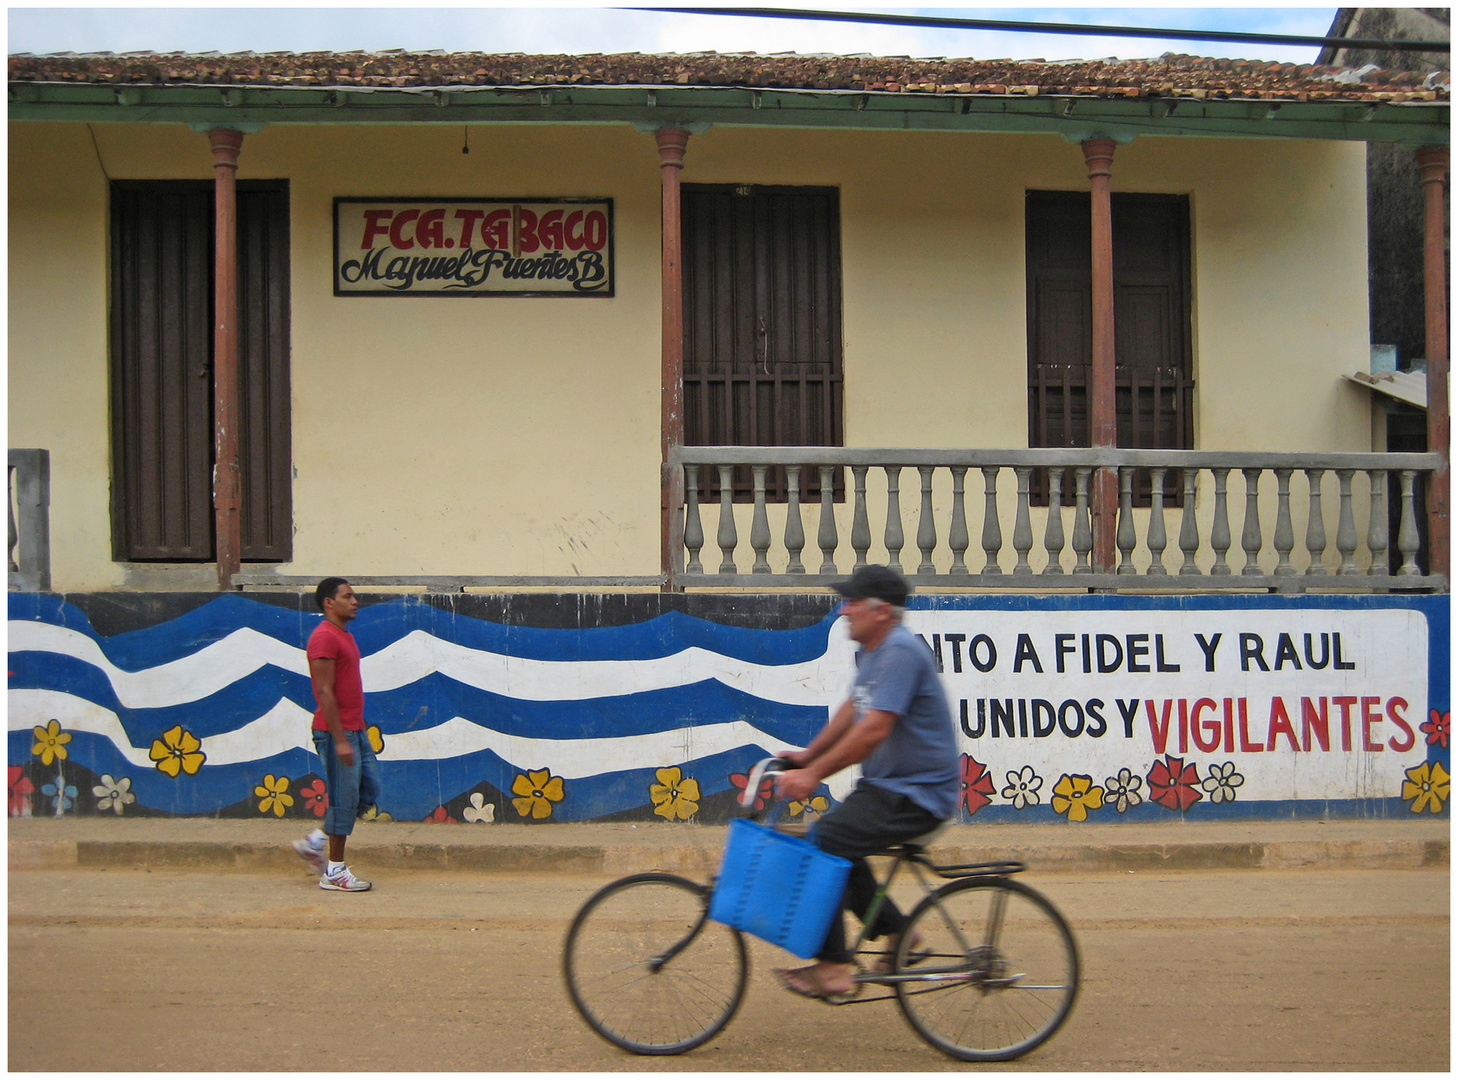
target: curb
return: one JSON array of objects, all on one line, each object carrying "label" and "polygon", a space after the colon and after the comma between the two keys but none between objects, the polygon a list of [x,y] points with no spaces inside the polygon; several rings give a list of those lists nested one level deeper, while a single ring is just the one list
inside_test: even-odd
[{"label": "curb", "polygon": [[[1041,845],[1035,850],[993,846],[938,846],[935,857],[945,865],[1005,860],[1022,861],[1039,870],[1125,871],[1331,868],[1336,869],[1420,869],[1450,866],[1450,842],[1446,839],[1283,841],[1279,842],[1068,845]],[[721,850],[700,845],[677,846],[510,844],[505,845],[392,843],[374,844],[363,842],[350,845],[351,862],[379,868],[543,873],[622,874],[649,870],[706,875],[716,871]],[[230,841],[8,841],[8,868],[15,871],[96,867],[178,867],[246,871],[298,867],[298,856],[280,844]]]}]

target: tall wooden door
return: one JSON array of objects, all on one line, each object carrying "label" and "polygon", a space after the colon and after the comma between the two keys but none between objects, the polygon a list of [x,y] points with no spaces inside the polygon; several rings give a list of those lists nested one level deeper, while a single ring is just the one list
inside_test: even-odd
[{"label": "tall wooden door", "polygon": [[[213,185],[208,182],[115,182],[111,192],[111,343],[113,556],[121,561],[210,561],[215,558],[212,477],[214,458],[213,409]],[[284,561],[291,557],[291,443],[289,367],[288,191],[283,182],[238,182],[240,449],[242,468],[242,558],[252,561]]]},{"label": "tall wooden door", "polygon": [[[843,394],[838,191],[824,188],[684,185],[682,192],[684,251],[684,408],[686,445],[803,446],[837,446],[843,443]],[[785,498],[784,470],[767,477],[771,498]],[[751,497],[749,470],[735,477],[735,498]],[[818,491],[818,474],[811,471],[802,478],[802,492]],[[717,490],[717,477],[704,477],[705,495]]]},{"label": "tall wooden door", "polygon": [[[1116,371],[1117,443],[1123,447],[1186,449],[1192,447],[1193,380],[1188,199],[1180,196],[1115,193],[1112,197]],[[1088,193],[1029,191],[1026,203],[1026,243],[1030,446],[1067,447],[1089,446],[1088,395],[1092,332],[1090,206]]]},{"label": "tall wooden door", "polygon": [[[1193,372],[1188,199],[1183,196],[1116,193],[1111,198],[1114,274],[1116,443],[1123,448],[1193,449]],[[1085,192],[1029,191],[1026,198],[1026,239],[1029,443],[1033,448],[1090,446],[1089,410],[1092,340],[1090,196]],[[1148,505],[1150,479],[1141,469],[1134,488],[1135,502]],[[1043,469],[1034,479],[1034,497],[1043,502],[1048,492]],[[1166,477],[1166,502],[1180,503],[1178,485]],[[1064,496],[1071,494],[1072,473],[1064,474]]]}]

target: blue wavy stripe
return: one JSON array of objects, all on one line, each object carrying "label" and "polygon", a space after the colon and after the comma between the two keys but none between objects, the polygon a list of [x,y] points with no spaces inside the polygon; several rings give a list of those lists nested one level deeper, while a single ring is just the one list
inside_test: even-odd
[{"label": "blue wavy stripe", "polygon": [[[366,716],[385,736],[432,727],[456,715],[508,735],[561,739],[622,737],[735,720],[747,721],[785,741],[803,746],[824,721],[825,707],[789,705],[758,698],[713,680],[608,698],[540,702],[520,700],[477,689],[437,673],[403,687],[366,695]],[[86,699],[115,713],[133,746],[145,745],[178,724],[202,739],[236,730],[266,714],[282,697],[311,714],[314,708],[312,689],[306,678],[270,667],[255,672],[207,698],[162,708],[132,709],[121,704],[104,674],[93,666],[65,655],[31,652],[10,654],[10,689],[49,689]]]},{"label": "blue wavy stripe", "polygon": [[[795,630],[761,630],[730,627],[673,611],[633,625],[582,629],[550,629],[504,625],[446,611],[409,597],[363,607],[351,627],[363,655],[374,653],[417,629],[467,648],[531,659],[568,661],[657,659],[696,646],[752,664],[788,664],[809,661],[825,653],[833,613],[811,626]],[[301,649],[321,616],[291,611],[233,595],[222,596],[166,623],[109,637],[97,634],[82,611],[59,597],[16,593],[8,597],[11,620],[40,621],[73,629],[94,639],[112,664],[129,671],[142,670],[185,657],[245,626]]]},{"label": "blue wavy stripe", "polygon": [[[94,774],[131,779],[130,789],[141,807],[178,815],[208,815],[253,798],[265,775],[290,778],[288,793],[295,798],[295,811],[303,809],[302,780],[317,771],[317,758],[302,749],[289,750],[251,763],[202,767],[196,775],[172,778],[153,767],[137,767],[121,756],[107,739],[77,731],[68,747],[70,754],[65,764],[33,766],[37,792],[32,796],[37,816],[44,816],[52,804],[38,789],[61,772],[78,790],[77,798],[91,810],[96,798],[88,780],[81,780],[74,766],[80,764]],[[400,820],[421,820],[442,805],[485,783],[502,794],[497,821],[521,821],[510,801],[514,778],[546,763],[510,764],[488,749],[456,758],[426,761],[380,762],[383,793],[379,809]],[[576,822],[652,805],[649,790],[664,762],[646,762],[643,767],[564,782],[565,799],[553,804],[552,821]],[[702,798],[733,789],[730,773],[744,773],[771,748],[747,745],[731,751],[698,759],[680,767],[684,776],[697,780]],[[9,760],[27,760],[31,746],[29,732],[9,732]]]},{"label": "blue wavy stripe", "polygon": [[[485,692],[437,674],[404,688],[366,696],[366,717],[386,734],[426,728],[457,715],[504,734],[557,739],[615,738],[738,720],[752,723],[777,739],[803,746],[825,722],[826,707],[789,705],[758,698],[713,680],[617,697],[548,702],[526,701]],[[423,718],[419,714],[422,707],[428,710]]]},{"label": "blue wavy stripe", "polygon": [[[209,815],[241,803],[256,802],[255,789],[266,775],[288,778],[295,803],[289,816],[304,815],[303,780],[314,773],[318,759],[298,748],[252,763],[202,768],[196,776],[169,777],[154,768],[132,766],[105,739],[78,732],[70,745],[73,757],[63,766],[32,766],[37,790],[32,796],[35,815],[44,817],[54,805],[39,789],[62,771],[66,783],[78,788],[76,800],[92,811],[97,797],[73,767],[80,758],[93,773],[129,778],[138,803],[123,812],[134,814],[139,807],[176,815]],[[498,822],[522,822],[512,803],[512,780],[534,765],[517,768],[487,750],[442,761],[381,762],[383,792],[380,809],[400,821],[417,821],[472,789],[495,788]],[[578,822],[652,806],[649,788],[661,763],[648,762],[644,767],[564,782],[564,799],[553,804],[549,822]],[[1367,799],[1238,801],[1219,805],[1200,803],[1191,820],[1268,819],[1275,815],[1300,819],[1367,818],[1412,819],[1408,804],[1400,798]],[[732,773],[745,773],[770,748],[748,745],[682,765],[682,775],[698,782],[701,799],[737,790],[728,779]],[[969,820],[963,810],[958,818],[980,824],[1065,823],[1047,804],[1020,810],[1006,803],[983,807]],[[1090,822],[1170,822],[1178,815],[1147,801],[1121,815],[1109,805],[1090,813]],[[10,760],[25,760],[30,750],[29,733],[10,732]],[[1447,807],[1435,817],[1449,818]]]},{"label": "blue wavy stripe", "polygon": [[57,691],[87,700],[115,713],[134,746],[178,724],[202,738],[235,730],[267,713],[283,697],[312,712],[315,707],[311,685],[305,677],[267,665],[210,696],[166,707],[134,709],[120,703],[105,672],[81,660],[61,654],[34,652],[9,653],[10,689],[39,689]]},{"label": "blue wavy stripe", "polygon": [[[204,765],[194,776],[170,777],[151,766],[139,767],[124,758],[107,738],[84,732],[73,732],[68,748],[68,765],[81,765],[98,776],[106,773],[117,779],[128,776],[132,782],[130,789],[141,806],[178,815],[212,815],[221,809],[250,797],[265,775],[301,777],[314,770],[311,755],[302,749],[288,750],[254,762],[217,766]],[[30,732],[9,732],[9,762],[22,763],[29,760],[32,745]],[[43,781],[57,771],[54,766],[45,766],[36,761],[31,774],[38,777],[34,799],[38,817],[50,803],[38,791]],[[95,797],[89,789],[79,784],[79,798],[94,806]],[[68,771],[68,783],[76,783]]]}]

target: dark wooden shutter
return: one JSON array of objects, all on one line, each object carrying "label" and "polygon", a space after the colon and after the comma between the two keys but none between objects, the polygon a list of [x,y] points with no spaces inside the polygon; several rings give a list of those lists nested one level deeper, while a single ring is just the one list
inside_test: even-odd
[{"label": "dark wooden shutter", "polygon": [[[843,445],[840,260],[838,194],[834,189],[685,185],[683,189],[685,307],[685,442],[689,445]],[[767,479],[771,498],[785,498],[784,470],[776,469]],[[743,468],[735,478],[735,498],[751,497],[751,473]],[[818,494],[818,473],[811,469],[802,475],[802,494]],[[704,495],[714,497],[718,476],[704,476]]]},{"label": "dark wooden shutter", "polygon": [[206,560],[214,557],[211,485],[213,453],[212,404],[212,194],[202,185],[143,186],[115,183],[112,190],[112,257],[113,535],[114,557],[120,560]]},{"label": "dark wooden shutter", "polygon": [[243,463],[240,517],[243,561],[288,561],[292,556],[292,478],[290,357],[289,200],[286,186],[255,187],[240,184],[238,190],[240,434],[240,455]]},{"label": "dark wooden shutter", "polygon": [[[213,434],[213,185],[208,182],[116,182],[112,183],[111,342],[113,458],[113,556],[124,561],[211,561],[215,556],[212,498]],[[243,559],[287,560],[292,539],[289,360],[287,187],[279,182],[238,183],[239,291]]]},{"label": "dark wooden shutter", "polygon": [[[1115,399],[1118,446],[1135,448],[1192,449],[1193,380],[1188,199],[1182,196],[1115,193],[1112,198],[1116,356]],[[1088,408],[1092,334],[1090,202],[1088,193],[1029,191],[1026,198],[1026,252],[1030,447],[1090,446]],[[1148,479],[1141,476],[1136,493],[1142,502],[1147,498]],[[1038,477],[1035,493],[1040,500],[1047,498],[1043,477]],[[1166,501],[1174,499],[1175,481],[1166,477]],[[1064,492],[1071,498],[1071,474],[1065,478]]]},{"label": "dark wooden shutter", "polygon": [[1122,194],[1114,196],[1112,208],[1114,246],[1117,443],[1127,447],[1192,449],[1192,401],[1193,397],[1188,199],[1183,196]]}]

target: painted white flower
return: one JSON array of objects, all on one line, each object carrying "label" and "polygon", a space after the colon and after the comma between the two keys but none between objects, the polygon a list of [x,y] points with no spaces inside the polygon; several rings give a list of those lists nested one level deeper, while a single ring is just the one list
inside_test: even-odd
[{"label": "painted white flower", "polygon": [[1211,765],[1209,774],[1199,785],[1208,794],[1212,803],[1234,802],[1237,798],[1235,789],[1243,784],[1245,778],[1240,774],[1235,772],[1235,762],[1228,762],[1223,765]]},{"label": "painted white flower", "polygon": [[462,816],[465,821],[476,823],[494,823],[495,805],[486,803],[484,794],[477,792],[470,796],[469,805],[462,810]]},{"label": "painted white flower", "polygon": [[1012,802],[1015,808],[1021,810],[1028,806],[1038,805],[1041,800],[1038,792],[1042,785],[1042,779],[1036,775],[1032,766],[1026,766],[1018,772],[1011,772],[1006,773],[1008,784],[1002,791],[1002,796]]},{"label": "painted white flower", "polygon": [[99,778],[100,782],[93,787],[93,793],[98,799],[97,808],[100,812],[111,808],[117,816],[122,814],[124,805],[136,802],[136,797],[130,790],[132,779],[125,777],[114,780],[110,774],[104,774]]},{"label": "painted white flower", "polygon": [[1142,779],[1127,768],[1122,768],[1116,777],[1110,777],[1105,780],[1106,801],[1113,803],[1118,813],[1123,814],[1131,807],[1140,805],[1143,801],[1141,793]]}]

